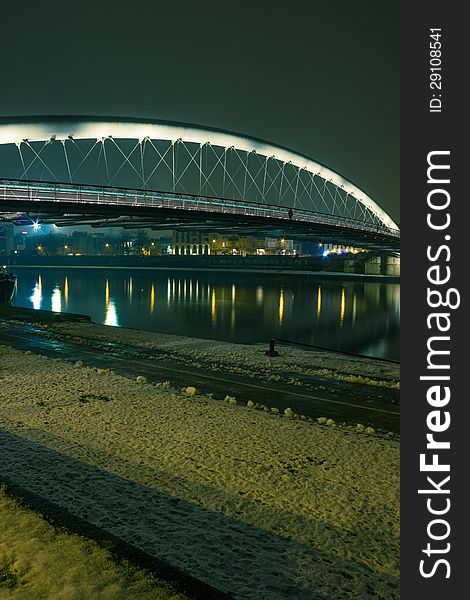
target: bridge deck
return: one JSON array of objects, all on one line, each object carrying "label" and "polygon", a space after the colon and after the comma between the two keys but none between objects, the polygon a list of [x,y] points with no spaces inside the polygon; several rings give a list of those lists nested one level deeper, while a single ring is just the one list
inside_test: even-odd
[{"label": "bridge deck", "polygon": [[54,223],[61,225],[87,224],[98,226],[148,227],[166,229],[191,229],[212,231],[223,230],[229,233],[276,236],[286,235],[295,239],[319,239],[344,244],[352,244],[380,249],[398,250],[399,244],[399,231],[353,219],[298,209],[290,211],[288,207],[236,201],[231,199],[189,195],[170,192],[89,186],[85,185],[8,180],[2,179],[0,183],[0,216],[22,225],[20,214],[26,213],[37,222]]}]

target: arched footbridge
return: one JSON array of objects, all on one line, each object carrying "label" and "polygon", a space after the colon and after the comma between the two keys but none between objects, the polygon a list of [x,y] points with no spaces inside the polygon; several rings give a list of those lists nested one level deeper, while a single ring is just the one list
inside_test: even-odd
[{"label": "arched footbridge", "polygon": [[170,122],[118,118],[62,117],[28,117],[0,119],[0,219],[22,224],[28,222],[53,223],[59,226],[85,224],[95,226],[151,227],[155,229],[178,229],[287,237],[306,240],[315,240],[395,252],[399,249],[399,228],[386,212],[362,190],[331,169],[303,155],[267,142],[227,131]]}]

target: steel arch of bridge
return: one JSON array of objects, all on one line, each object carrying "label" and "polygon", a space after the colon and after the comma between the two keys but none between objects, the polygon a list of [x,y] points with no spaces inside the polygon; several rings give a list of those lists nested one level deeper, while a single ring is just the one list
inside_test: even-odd
[{"label": "steel arch of bridge", "polygon": [[29,201],[75,203],[81,202],[114,204],[205,211],[209,213],[226,212],[243,215],[268,216],[315,224],[327,223],[368,233],[379,233],[391,238],[399,239],[398,227],[385,211],[360,189],[330,169],[302,155],[269,143],[230,132],[174,123],[116,118],[62,117],[0,119],[0,203],[12,197]]}]

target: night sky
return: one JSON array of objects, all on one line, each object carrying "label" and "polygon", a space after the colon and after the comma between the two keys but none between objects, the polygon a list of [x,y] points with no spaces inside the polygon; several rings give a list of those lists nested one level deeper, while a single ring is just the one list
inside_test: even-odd
[{"label": "night sky", "polygon": [[283,11],[273,2],[175,2],[148,1],[43,2],[29,1],[2,4],[2,61],[0,116],[51,114],[128,116],[181,121],[233,130],[281,144],[303,153],[341,173],[371,196],[399,222],[399,2],[387,0],[285,2]]}]

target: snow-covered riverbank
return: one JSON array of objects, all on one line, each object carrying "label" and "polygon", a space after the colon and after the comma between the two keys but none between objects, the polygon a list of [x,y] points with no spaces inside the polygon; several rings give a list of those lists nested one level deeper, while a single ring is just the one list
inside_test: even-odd
[{"label": "snow-covered riverbank", "polygon": [[269,381],[282,381],[295,385],[305,385],[305,377],[317,377],[398,390],[400,374],[399,364],[380,360],[366,359],[337,352],[317,350],[306,350],[286,345],[278,347],[280,355],[274,358],[266,356],[267,345],[254,344],[240,344],[128,329],[110,327],[88,323],[66,323],[43,324],[42,329],[76,342],[91,340],[102,343],[102,348],[109,348],[109,343],[123,344],[154,351],[153,359],[168,358],[196,367],[204,367],[214,371],[220,370],[247,375]]},{"label": "snow-covered riverbank", "polygon": [[[284,599],[398,598],[399,450],[397,441],[333,426],[320,425],[219,402],[190,390],[174,390],[167,384],[154,386],[141,379],[137,382],[104,370],[92,369],[0,347],[0,418],[1,470],[7,478],[155,556],[185,570],[193,576],[241,599]],[[83,324],[57,324],[63,334],[117,340],[123,334],[129,344],[128,332],[115,330],[106,338],[104,328]],[[198,359],[199,352],[221,357],[213,342],[204,345],[168,335],[165,344]],[[363,375],[386,381],[392,380],[385,364],[366,366]],[[237,368],[262,365],[266,358],[261,353],[243,354]],[[152,345],[152,334],[133,332],[135,344]],[[302,365],[297,353],[293,365]]]},{"label": "snow-covered riverbank", "polygon": [[48,523],[38,514],[22,506],[0,487],[0,598],[15,600],[69,600],[82,598],[108,600],[187,600],[186,596],[173,591],[170,586],[144,574],[128,564],[115,561],[107,550],[101,548],[98,544],[54,527]]}]

